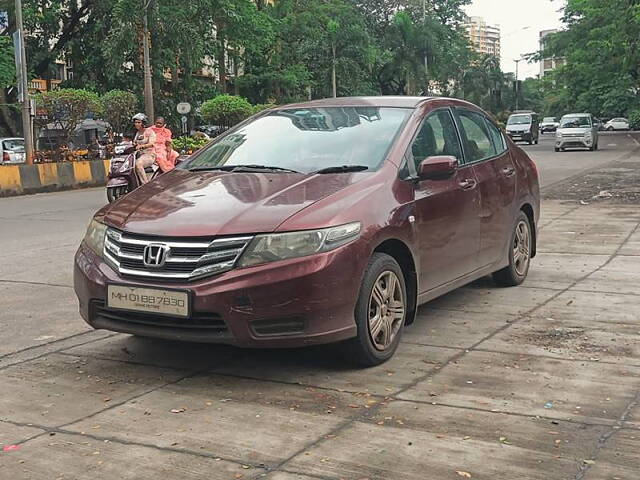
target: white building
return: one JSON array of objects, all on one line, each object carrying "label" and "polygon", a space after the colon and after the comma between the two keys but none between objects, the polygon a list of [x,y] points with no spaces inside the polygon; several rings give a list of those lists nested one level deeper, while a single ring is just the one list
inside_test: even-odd
[{"label": "white building", "polygon": [[[540,77],[544,76],[548,73],[565,64],[565,58],[560,58],[550,57],[548,58],[541,58],[540,65]],[[545,38],[549,35],[559,31],[556,29],[551,29],[549,30],[544,30],[539,33],[539,37],[540,51],[543,51],[545,47]]]},{"label": "white building", "polygon": [[501,52],[501,32],[500,27],[487,24],[483,17],[467,17],[465,24],[465,28],[468,37],[472,44],[475,51],[479,53],[493,55],[500,58]]}]

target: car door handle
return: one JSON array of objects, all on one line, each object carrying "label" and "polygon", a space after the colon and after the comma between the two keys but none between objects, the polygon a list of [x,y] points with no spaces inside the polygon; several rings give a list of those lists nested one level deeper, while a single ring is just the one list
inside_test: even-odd
[{"label": "car door handle", "polygon": [[509,177],[515,174],[515,168],[511,167],[506,167],[501,169],[501,172],[504,176]]},{"label": "car door handle", "polygon": [[476,180],[472,179],[465,179],[459,183],[460,187],[464,190],[470,190],[474,188],[477,184]]}]

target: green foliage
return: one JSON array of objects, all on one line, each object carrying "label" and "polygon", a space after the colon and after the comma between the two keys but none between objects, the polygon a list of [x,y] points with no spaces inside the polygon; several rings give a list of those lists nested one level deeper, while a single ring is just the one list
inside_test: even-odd
[{"label": "green foliage", "polygon": [[191,153],[201,148],[209,142],[206,138],[195,136],[183,136],[175,138],[172,142],[173,147],[176,151],[180,152]]},{"label": "green foliage", "polygon": [[630,128],[634,130],[639,130],[640,128],[640,109],[632,110],[629,114],[629,120]]},{"label": "green foliage", "polygon": [[59,89],[40,94],[35,98],[39,109],[44,110],[48,117],[49,121],[55,121],[62,130],[66,141],[68,143],[74,130],[83,120],[92,115],[99,116],[102,112],[102,106],[99,96],[95,93],[79,89]]},{"label": "green foliage", "polygon": [[575,111],[588,111],[598,116],[613,117],[623,115],[632,110],[640,108],[640,6],[637,1],[603,2],[599,0],[568,0],[564,13],[564,20],[567,25],[566,29],[549,37],[544,53],[545,57],[555,56],[566,60],[566,64],[553,73],[545,91],[545,106],[560,112]]},{"label": "green foliage", "polygon": [[256,114],[262,111],[268,109],[273,108],[277,105],[273,103],[268,103],[264,104],[257,104],[252,107],[252,114]]},{"label": "green foliage", "polygon": [[0,36],[0,88],[5,88],[14,85],[16,81],[15,74],[15,69],[14,52],[11,37],[7,36]]},{"label": "green foliage", "polygon": [[228,127],[233,126],[253,114],[253,107],[247,100],[241,97],[229,95],[220,95],[203,103],[201,107],[201,115],[204,120],[209,123]]},{"label": "green foliage", "polygon": [[103,118],[111,125],[115,132],[120,133],[124,132],[127,128],[131,126],[131,119],[138,109],[139,101],[135,94],[120,90],[111,90],[103,95],[100,99],[103,112]]}]

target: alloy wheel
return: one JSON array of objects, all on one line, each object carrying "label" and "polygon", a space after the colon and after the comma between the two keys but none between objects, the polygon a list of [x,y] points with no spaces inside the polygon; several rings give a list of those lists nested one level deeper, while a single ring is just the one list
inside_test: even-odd
[{"label": "alloy wheel", "polygon": [[517,223],[513,246],[513,265],[517,275],[522,276],[526,274],[530,260],[531,240],[530,228],[528,222],[521,220]]},{"label": "alloy wheel", "polygon": [[370,295],[368,313],[369,333],[374,346],[378,350],[383,351],[387,349],[393,342],[403,325],[405,316],[405,301],[402,286],[397,276],[394,272],[388,270],[381,273],[375,282]]}]

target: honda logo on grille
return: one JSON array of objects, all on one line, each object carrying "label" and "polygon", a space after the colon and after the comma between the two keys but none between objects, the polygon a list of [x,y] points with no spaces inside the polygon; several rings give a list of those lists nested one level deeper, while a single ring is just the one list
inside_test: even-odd
[{"label": "honda logo on grille", "polygon": [[145,266],[152,267],[162,267],[165,263],[170,250],[170,247],[164,244],[156,243],[145,246],[143,254],[143,262]]}]

